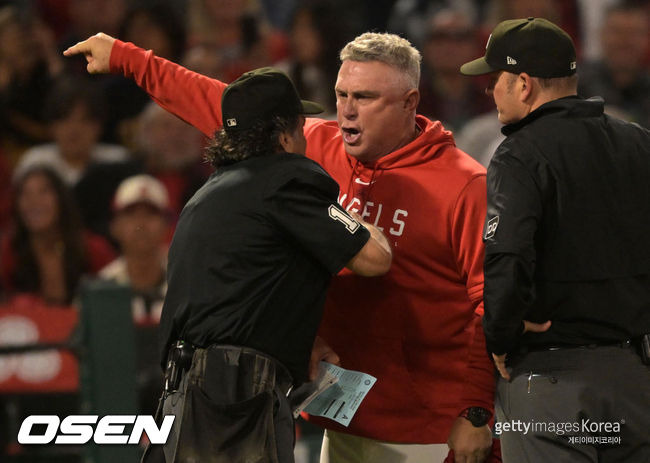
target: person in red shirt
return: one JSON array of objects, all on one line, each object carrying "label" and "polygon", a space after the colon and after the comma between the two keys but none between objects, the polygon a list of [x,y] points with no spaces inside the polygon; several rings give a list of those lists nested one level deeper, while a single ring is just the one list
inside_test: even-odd
[{"label": "person in red shirt", "polygon": [[115,252],[105,239],[82,228],[80,216],[70,192],[59,175],[49,168],[37,165],[25,170],[15,181],[13,191],[13,215],[11,228],[0,240],[0,281],[10,297],[19,293],[28,293],[37,295],[49,303],[66,305],[72,303],[82,276],[86,274],[93,275],[115,258]]},{"label": "person in red shirt", "polygon": [[[494,377],[481,326],[483,311],[483,256],[482,230],[486,209],[485,169],[455,146],[452,134],[439,123],[416,114],[421,55],[409,42],[392,34],[365,33],[346,45],[341,54],[342,63],[335,88],[337,103],[337,121],[308,118],[304,128],[307,144],[306,155],[321,164],[340,186],[339,204],[385,232],[394,250],[393,266],[385,276],[363,280],[345,269],[334,279],[328,292],[324,317],[312,356],[313,363],[339,355],[342,367],[366,372],[378,378],[347,428],[325,419],[309,418],[326,428],[321,462],[406,462],[441,461],[451,447],[457,462],[483,462],[489,454],[492,440],[488,423],[493,409]],[[137,47],[100,33],[64,51],[65,55],[86,54],[88,72],[120,72],[142,86],[158,104],[210,135],[223,126],[220,103],[225,83],[192,72]]]}]

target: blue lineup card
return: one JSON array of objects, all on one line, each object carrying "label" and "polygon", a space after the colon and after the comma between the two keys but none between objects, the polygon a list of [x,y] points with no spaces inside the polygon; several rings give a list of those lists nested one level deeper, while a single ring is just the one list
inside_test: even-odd
[{"label": "blue lineup card", "polygon": [[331,385],[314,397],[303,409],[310,414],[329,418],[347,427],[370,389],[376,383],[376,378],[363,372],[348,370],[326,362],[321,362],[320,367],[324,369],[323,375],[318,377],[330,378]]}]

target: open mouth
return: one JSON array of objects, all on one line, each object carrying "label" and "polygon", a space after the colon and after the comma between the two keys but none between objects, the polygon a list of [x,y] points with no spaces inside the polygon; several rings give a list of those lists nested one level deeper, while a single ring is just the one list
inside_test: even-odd
[{"label": "open mouth", "polygon": [[357,142],[360,137],[361,134],[359,130],[355,128],[342,128],[342,135],[345,143],[348,144],[353,144]]}]

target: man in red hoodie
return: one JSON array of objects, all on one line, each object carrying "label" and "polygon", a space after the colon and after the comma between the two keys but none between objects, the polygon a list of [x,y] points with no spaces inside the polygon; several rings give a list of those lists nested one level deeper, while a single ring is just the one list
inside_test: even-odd
[{"label": "man in red hoodie", "polygon": [[[393,34],[364,33],[345,46],[341,53],[342,63],[336,84],[337,122],[308,118],[304,130],[308,145],[306,155],[321,164],[340,186],[339,204],[384,231],[394,247],[393,268],[385,276],[364,280],[344,270],[334,279],[329,291],[320,333],[312,355],[313,362],[337,353],[344,367],[368,373],[378,378],[347,429],[327,419],[310,418],[326,428],[321,462],[440,462],[451,447],[457,462],[483,462],[493,444],[488,424],[493,410],[494,377],[481,326],[483,311],[483,254],[482,229],[486,211],[485,169],[456,147],[452,135],[439,123],[416,114],[421,55],[409,42]],[[137,47],[100,33],[66,50],[67,56],[83,52],[88,62],[88,72],[120,72],[145,89],[158,104],[210,135],[223,125],[220,103],[226,83],[199,75]]]}]

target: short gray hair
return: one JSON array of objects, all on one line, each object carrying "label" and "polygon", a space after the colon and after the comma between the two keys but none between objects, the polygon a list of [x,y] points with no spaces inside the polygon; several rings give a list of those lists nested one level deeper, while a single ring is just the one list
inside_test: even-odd
[{"label": "short gray hair", "polygon": [[575,92],[577,92],[578,80],[578,75],[577,73],[570,76],[553,78],[538,78],[540,86],[545,90],[550,89],[557,89]]},{"label": "short gray hair", "polygon": [[420,65],[422,58],[420,53],[409,41],[394,34],[386,33],[372,33],[368,32],[357,37],[346,45],[340,53],[340,58],[342,62],[347,60],[364,62],[369,61],[380,61],[396,68],[404,73],[408,76],[409,83],[414,88],[418,88],[420,79]]}]

